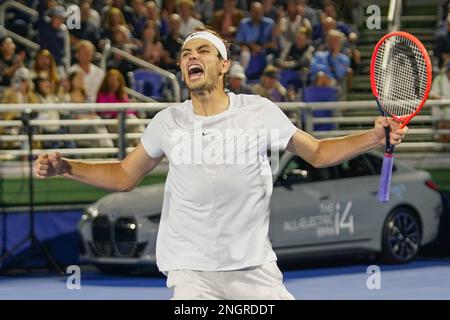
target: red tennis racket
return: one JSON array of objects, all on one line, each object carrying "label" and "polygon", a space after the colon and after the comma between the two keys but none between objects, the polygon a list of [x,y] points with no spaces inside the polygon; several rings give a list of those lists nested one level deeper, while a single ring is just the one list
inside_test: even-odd
[{"label": "red tennis racket", "polygon": [[[423,44],[414,36],[408,33],[399,31],[386,34],[375,46],[371,61],[370,76],[372,91],[376,99],[378,109],[382,116],[387,116],[401,123],[401,128],[407,125],[410,121],[422,108],[428,96],[432,81],[432,69],[429,56]],[[377,198],[381,202],[389,202],[389,190],[394,159],[393,155],[394,147],[390,143],[390,128],[386,127],[386,144]]]}]

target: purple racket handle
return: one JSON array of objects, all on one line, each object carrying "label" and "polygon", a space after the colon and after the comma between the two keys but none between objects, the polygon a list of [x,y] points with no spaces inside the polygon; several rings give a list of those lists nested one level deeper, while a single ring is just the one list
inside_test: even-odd
[{"label": "purple racket handle", "polygon": [[389,200],[389,192],[393,166],[394,160],[393,154],[389,154],[385,153],[384,155],[382,168],[377,199],[381,202],[388,202]]}]

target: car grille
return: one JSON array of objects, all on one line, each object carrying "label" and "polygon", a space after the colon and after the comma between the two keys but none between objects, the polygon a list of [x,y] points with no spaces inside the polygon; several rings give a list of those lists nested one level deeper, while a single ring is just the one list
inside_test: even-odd
[{"label": "car grille", "polygon": [[137,238],[137,221],[133,218],[120,218],[115,221],[111,221],[106,217],[102,216],[94,219],[92,228],[93,238],[93,244],[91,248],[94,254],[99,257],[141,257],[147,243],[138,243]]}]

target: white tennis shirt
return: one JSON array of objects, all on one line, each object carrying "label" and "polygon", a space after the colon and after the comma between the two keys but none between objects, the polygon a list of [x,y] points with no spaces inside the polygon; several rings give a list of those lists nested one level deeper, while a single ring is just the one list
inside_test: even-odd
[{"label": "white tennis shirt", "polygon": [[272,175],[267,150],[278,150],[286,147],[296,128],[279,108],[268,100],[256,95],[236,95],[229,92],[230,104],[227,110],[219,114],[211,116],[199,116],[194,113],[191,99],[168,108],[158,113],[151,121],[141,139],[143,145],[149,156],[155,158],[165,153],[169,161],[169,170],[167,178],[156,248],[157,265],[162,272],[173,270],[191,270],[214,271],[237,270],[277,260],[268,237],[269,225],[269,205],[272,192]]}]

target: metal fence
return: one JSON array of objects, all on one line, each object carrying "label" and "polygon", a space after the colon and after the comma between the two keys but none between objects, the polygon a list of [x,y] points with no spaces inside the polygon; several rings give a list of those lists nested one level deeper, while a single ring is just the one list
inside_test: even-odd
[{"label": "metal fence", "polygon": [[[68,134],[41,134],[38,129],[33,136],[33,141],[39,142],[48,141],[74,141],[75,143],[88,140],[112,139],[115,147],[101,148],[94,147],[53,149],[49,150],[37,148],[33,150],[34,155],[46,151],[59,151],[65,155],[92,158],[122,158],[133,149],[132,141],[138,141],[143,131],[129,133],[130,126],[141,125],[142,129],[151,121],[149,117],[173,103],[134,103],[110,104],[84,103],[86,104],[31,104],[25,105],[5,104],[0,107],[0,119],[4,119],[4,114],[8,112],[17,112],[17,114],[55,110],[59,112],[116,110],[122,115],[115,119],[74,119],[69,117],[65,119],[55,120],[31,120],[30,124],[37,129],[44,126],[57,125],[67,127],[104,125],[111,129],[105,134],[92,133]],[[373,123],[378,114],[374,101],[348,101],[344,102],[310,103],[279,103],[278,105],[298,127],[320,139],[339,136],[361,132],[373,127]],[[450,123],[450,100],[429,100],[419,115],[415,117],[409,125],[410,129],[406,139],[397,149],[398,157],[408,160],[414,165],[420,167],[450,167],[450,143],[448,139],[450,131],[447,127],[437,125],[441,123]],[[23,131],[23,120],[0,120],[0,132],[13,128],[17,129],[18,134],[0,134],[0,145],[4,146],[9,142],[15,142],[16,147],[1,148],[0,153],[0,160],[13,160],[27,155],[27,136]],[[125,116],[127,109],[137,110],[142,118],[129,119]],[[320,130],[314,127],[320,124],[330,124],[333,128],[326,130]],[[317,116],[319,111],[328,110],[331,116]]]}]

